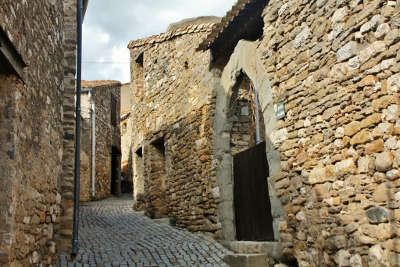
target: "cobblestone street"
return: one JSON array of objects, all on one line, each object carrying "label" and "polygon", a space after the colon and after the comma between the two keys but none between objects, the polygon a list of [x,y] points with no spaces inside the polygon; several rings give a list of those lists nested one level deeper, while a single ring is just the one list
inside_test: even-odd
[{"label": "cobblestone street", "polygon": [[60,261],[61,267],[68,266],[102,266],[106,267],[115,266],[226,266],[222,261],[223,257],[230,252],[214,240],[203,235],[194,234],[184,230],[179,230],[163,223],[156,222],[132,210],[132,201],[127,195],[122,198],[112,198],[98,202],[86,203],[81,206],[79,237],[80,251],[74,262],[67,262],[65,257],[61,256]]}]

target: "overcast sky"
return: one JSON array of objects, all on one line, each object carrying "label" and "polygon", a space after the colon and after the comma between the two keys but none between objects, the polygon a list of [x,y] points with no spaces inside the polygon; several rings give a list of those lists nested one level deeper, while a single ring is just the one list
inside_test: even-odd
[{"label": "overcast sky", "polygon": [[86,14],[83,29],[83,70],[82,78],[86,80],[118,80],[124,83],[129,82],[129,50],[126,48],[130,40],[135,40],[164,32],[170,23],[176,22],[186,18],[201,16],[223,16],[229,11],[236,0],[119,0],[112,1],[108,0],[91,0]]}]

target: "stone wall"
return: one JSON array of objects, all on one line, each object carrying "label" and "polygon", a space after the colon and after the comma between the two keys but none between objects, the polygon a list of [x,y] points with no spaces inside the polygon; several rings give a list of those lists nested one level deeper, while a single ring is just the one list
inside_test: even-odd
[{"label": "stone wall", "polygon": [[121,147],[121,152],[122,156],[121,161],[121,171],[126,179],[128,179],[129,183],[133,183],[132,176],[132,149],[131,145],[132,137],[132,129],[131,116],[132,100],[133,96],[132,87],[130,83],[121,85]]},{"label": "stone wall", "polygon": [[54,232],[59,219],[61,196],[58,190],[62,175],[63,137],[62,118],[63,75],[64,71],[63,63],[63,1],[48,1],[40,3],[3,0],[0,9],[0,25],[24,61],[29,66],[25,69],[22,79],[14,76],[0,74],[1,111],[0,120],[1,125],[0,144],[1,179],[0,183],[3,187],[0,207],[0,266],[29,266],[54,264],[56,259],[56,249]]},{"label": "stone wall", "polygon": [[121,150],[122,155],[121,162],[122,173],[123,173],[125,177],[132,181],[132,170],[131,172],[132,164],[132,148],[131,144],[132,132],[132,128],[131,115],[130,113],[126,113],[123,115],[121,115],[122,119],[121,120]]},{"label": "stone wall", "polygon": [[[64,14],[63,22],[64,58],[63,63],[64,67],[63,74],[63,83],[64,87],[62,101],[63,137],[62,172],[62,178],[60,179],[59,190],[62,199],[61,206],[59,224],[55,230],[57,243],[59,251],[68,254],[71,252],[71,245],[73,225],[74,185],[74,171],[75,149],[75,88],[76,82],[75,78],[76,72],[76,55],[77,37],[76,6],[77,2],[73,0],[62,1]],[[84,7],[87,6],[88,0],[84,0]]]},{"label": "stone wall", "polygon": [[[164,203],[168,201],[166,215],[177,218],[178,225],[189,226],[193,229],[221,233],[221,238],[235,240],[232,182],[232,153],[240,127],[247,128],[247,121],[232,121],[227,113],[240,73],[244,72],[249,78],[260,96],[259,102],[263,120],[269,170],[268,182],[274,225],[275,240],[280,242],[284,259],[296,259],[300,266],[370,266],[399,264],[399,174],[399,52],[399,2],[378,0],[370,1],[290,1],[269,1],[263,13],[264,35],[256,42],[240,41],[226,67],[209,71],[209,52],[194,52],[191,45],[197,42],[201,34],[169,33],[131,43],[132,75],[135,97],[134,101],[132,150],[134,158],[134,180],[140,187],[135,193],[135,206],[157,211],[164,209]],[[164,147],[167,178],[158,171],[160,164],[153,164],[154,148],[161,143]],[[285,104],[285,117],[277,120],[276,113],[277,104]],[[246,108],[246,101],[240,101],[236,114],[242,114],[238,109]],[[161,204],[154,208],[155,200],[160,200]],[[242,141],[251,138],[241,135]]]},{"label": "stone wall", "polygon": [[4,264],[8,262],[9,246],[6,244],[10,242],[10,233],[12,228],[13,220],[9,213],[9,207],[12,202],[10,198],[12,194],[12,182],[13,175],[10,174],[15,171],[15,163],[8,160],[10,156],[9,152],[13,145],[12,134],[14,131],[13,120],[16,116],[12,114],[10,107],[14,107],[14,93],[9,89],[16,85],[16,84],[23,88],[22,82],[16,77],[12,77],[2,74],[0,77],[0,94],[1,98],[0,111],[0,124],[1,128],[0,135],[1,144],[0,155],[1,160],[0,163],[0,170],[2,174],[0,182],[0,186],[4,190],[0,197],[0,232],[1,236],[0,255],[0,263]]},{"label": "stone wall", "polygon": [[[80,171],[80,201],[85,202],[90,201],[92,196],[92,134],[92,130],[91,109],[85,108],[83,104],[82,107],[81,130],[81,143],[80,162],[81,166]],[[82,98],[82,103],[85,101],[83,96]]]},{"label": "stone wall", "polygon": [[130,43],[132,66],[132,84],[134,95],[132,113],[132,146],[134,185],[134,202],[136,208],[146,210],[148,216],[176,218],[177,225],[197,231],[206,231],[216,233],[218,229],[218,219],[216,215],[216,204],[213,192],[215,184],[212,174],[212,133],[213,113],[215,109],[215,96],[212,88],[213,76],[209,71],[210,57],[209,52],[194,52],[200,41],[210,29],[213,24],[201,24],[180,28],[174,31]]},{"label": "stone wall", "polygon": [[270,85],[272,99],[270,104],[285,103],[286,117],[276,122],[276,129],[269,134],[273,147],[280,152],[280,171],[274,182],[276,193],[284,206],[285,216],[279,227],[283,254],[287,257],[295,257],[300,266],[396,266],[400,263],[399,229],[399,196],[400,192],[399,173],[399,136],[400,36],[399,31],[400,1],[342,1],[320,0],[316,1],[270,1],[264,12],[264,38],[257,44],[258,58],[262,60]]},{"label": "stone wall", "polygon": [[[120,83],[115,81],[89,81],[82,84],[83,88],[91,88],[91,101],[95,103],[96,119],[96,133],[95,172],[95,194],[94,199],[100,199],[108,197],[111,195],[112,179],[112,153],[116,154],[118,162],[118,167],[114,170],[118,172],[115,176],[116,180],[116,188],[120,190],[120,153],[121,149],[120,120]],[[91,159],[91,146],[87,146],[89,158]],[[114,124],[112,117],[112,107],[114,108]],[[87,127],[87,131],[91,134],[92,127]],[[91,175],[82,177],[84,179],[91,179]],[[112,106],[112,97],[115,101],[115,105]]]},{"label": "stone wall", "polygon": [[[230,144],[231,154],[235,155],[256,145],[256,122],[255,111],[256,109],[254,92],[251,87],[251,82],[246,75],[242,74],[243,75],[240,82],[234,92],[231,99],[230,108],[228,112],[232,121],[232,128],[230,134]],[[260,142],[264,141],[263,131],[263,125],[264,127],[262,113],[258,118],[260,124]]]},{"label": "stone wall", "polygon": [[126,83],[121,85],[121,115],[122,115],[130,111],[132,106],[132,92],[131,83]]}]

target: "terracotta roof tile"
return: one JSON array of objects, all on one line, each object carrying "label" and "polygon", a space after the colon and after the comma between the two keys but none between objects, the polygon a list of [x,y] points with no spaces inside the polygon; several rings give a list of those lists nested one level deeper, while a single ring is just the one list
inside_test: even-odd
[{"label": "terracotta roof tile", "polygon": [[147,44],[162,43],[162,42],[170,40],[177,36],[194,33],[197,32],[204,32],[208,33],[211,32],[212,27],[216,24],[214,23],[206,23],[204,24],[194,25],[182,27],[176,30],[160,34],[161,35],[154,35],[150,37],[142,39],[131,41],[128,46],[129,49],[143,46]]},{"label": "terracotta roof tile", "polygon": [[82,88],[89,88],[101,86],[110,85],[120,85],[122,84],[118,81],[114,80],[96,80],[90,81],[82,80],[81,84],[82,86]]}]

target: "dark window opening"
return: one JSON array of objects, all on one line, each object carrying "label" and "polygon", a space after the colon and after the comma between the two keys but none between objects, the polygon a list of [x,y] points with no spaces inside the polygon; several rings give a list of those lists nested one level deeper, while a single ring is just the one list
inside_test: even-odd
[{"label": "dark window opening", "polygon": [[117,102],[115,97],[112,93],[111,98],[111,122],[112,126],[116,126],[117,124]]},{"label": "dark window opening", "polygon": [[143,151],[141,146],[135,153],[141,158],[143,157]]},{"label": "dark window opening", "polygon": [[141,51],[134,60],[133,64],[132,65],[132,80],[134,83],[136,88],[135,89],[134,95],[137,97],[143,97],[144,93],[144,51]]},{"label": "dark window opening", "polygon": [[290,267],[297,267],[299,266],[297,260],[298,259],[292,259],[284,263],[286,264]]},{"label": "dark window opening", "polygon": [[155,148],[163,155],[165,155],[165,149],[164,140],[165,139],[161,138],[157,140],[152,143]]},{"label": "dark window opening", "polygon": [[141,67],[143,67],[144,63],[144,51],[143,51],[139,53],[135,60],[136,63]]}]

